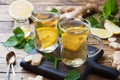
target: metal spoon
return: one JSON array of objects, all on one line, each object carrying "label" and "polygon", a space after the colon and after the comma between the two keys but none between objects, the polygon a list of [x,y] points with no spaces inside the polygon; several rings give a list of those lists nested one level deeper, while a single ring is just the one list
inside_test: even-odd
[{"label": "metal spoon", "polygon": [[6,56],[6,60],[8,64],[7,74],[5,80],[9,80],[9,71],[10,65],[12,67],[13,77],[14,80],[16,80],[17,79],[14,69],[13,65],[16,63],[16,57],[14,52],[12,51],[10,51]]}]

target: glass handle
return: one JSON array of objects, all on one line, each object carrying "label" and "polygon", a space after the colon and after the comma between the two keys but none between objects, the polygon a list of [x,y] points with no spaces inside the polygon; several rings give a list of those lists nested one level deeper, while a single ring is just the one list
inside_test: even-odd
[{"label": "glass handle", "polygon": [[97,36],[90,34],[88,38],[92,38],[96,39],[99,43],[99,47],[94,50],[88,52],[88,57],[92,57],[98,54],[101,50],[103,46],[103,43],[101,39]]}]

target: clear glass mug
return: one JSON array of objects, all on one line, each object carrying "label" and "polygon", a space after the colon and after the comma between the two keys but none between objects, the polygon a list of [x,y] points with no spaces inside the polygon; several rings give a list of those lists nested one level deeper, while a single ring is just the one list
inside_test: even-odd
[{"label": "clear glass mug", "polygon": [[[90,24],[87,20],[83,19],[81,21],[69,19],[65,19],[67,20],[63,20],[59,21],[58,26],[60,28],[61,32],[61,56],[63,63],[69,66],[74,67],[78,67],[85,63],[85,62],[87,59],[87,57],[92,57],[98,54],[101,50],[103,45],[102,40],[98,37],[90,34],[89,30],[90,28]],[[99,42],[99,45],[100,47],[93,51],[88,51],[87,47],[89,38],[91,38],[91,37],[95,39]]]},{"label": "clear glass mug", "polygon": [[32,17],[33,17],[34,24],[35,28],[35,46],[39,51],[47,53],[53,52],[57,47],[58,45],[58,36],[57,27],[58,19],[59,19],[57,14],[50,12],[45,12],[41,13],[33,13]]}]

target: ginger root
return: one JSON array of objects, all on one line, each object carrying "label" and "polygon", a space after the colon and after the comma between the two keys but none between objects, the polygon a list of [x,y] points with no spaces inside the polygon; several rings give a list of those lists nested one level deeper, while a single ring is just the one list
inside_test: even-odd
[{"label": "ginger root", "polygon": [[24,61],[28,62],[32,62],[30,63],[34,66],[38,66],[41,62],[43,58],[43,55],[41,54],[32,54],[34,55],[29,55],[24,58]]},{"label": "ginger root", "polygon": [[41,62],[43,58],[43,55],[41,54],[36,54],[32,56],[32,60],[31,64],[34,66],[38,66]]},{"label": "ginger root", "polygon": [[109,46],[117,50],[120,49],[120,43],[116,42],[110,42]]},{"label": "ginger root", "polygon": [[117,50],[119,50],[120,48],[120,44],[117,39],[118,38],[113,37],[112,38],[108,38],[109,43],[110,41],[109,46]]},{"label": "ginger root", "polygon": [[108,39],[109,42],[113,42],[117,41],[117,38],[113,37],[109,38]]},{"label": "ginger root", "polygon": [[98,12],[98,10],[99,10],[97,5],[93,4],[87,4],[86,6],[82,6],[78,7],[77,5],[77,7],[73,6],[72,7],[70,6],[69,8],[69,6],[61,8],[60,10],[62,14],[60,17],[60,19],[71,18],[75,18],[82,17],[93,12]]},{"label": "ginger root", "polygon": [[118,70],[120,71],[120,51],[115,51],[111,56],[112,60],[113,58],[112,66]]}]

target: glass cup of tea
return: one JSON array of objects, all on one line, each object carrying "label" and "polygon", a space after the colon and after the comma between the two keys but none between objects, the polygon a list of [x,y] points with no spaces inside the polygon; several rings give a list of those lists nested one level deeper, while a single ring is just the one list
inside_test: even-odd
[{"label": "glass cup of tea", "polygon": [[[71,19],[66,19],[59,21],[58,26],[60,28],[61,32],[61,56],[63,63],[69,66],[74,67],[78,67],[85,63],[85,61],[86,61],[88,57],[92,57],[98,54],[101,50],[103,45],[102,40],[98,37],[90,34],[89,30],[90,28],[90,23],[86,20],[84,19],[80,21]],[[88,41],[90,37],[91,40],[91,37],[95,39],[98,39],[96,40],[100,43],[99,44],[100,47],[93,51],[88,51],[87,47],[88,45]]]},{"label": "glass cup of tea", "polygon": [[33,19],[34,23],[35,29],[35,47],[40,51],[45,53],[49,53],[52,52],[57,48],[58,44],[58,35],[57,28],[58,18],[57,14],[50,12],[45,12],[41,13],[33,13],[32,18],[33,16],[34,21]]}]

